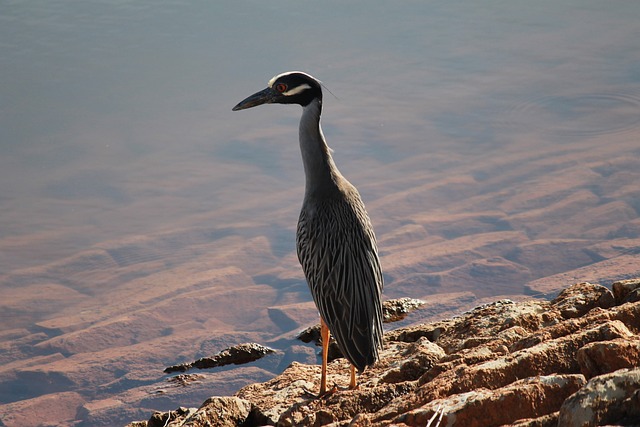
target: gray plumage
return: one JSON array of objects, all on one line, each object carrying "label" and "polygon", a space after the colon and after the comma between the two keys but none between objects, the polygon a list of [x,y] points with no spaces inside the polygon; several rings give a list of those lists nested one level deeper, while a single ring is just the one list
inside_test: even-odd
[{"label": "gray plumage", "polygon": [[363,202],[356,188],[342,176],[334,163],[319,126],[321,107],[319,101],[312,101],[304,110],[300,124],[300,144],[306,176],[306,189],[297,229],[297,253],[315,303],[344,355],[360,371],[378,359],[378,351],[382,343],[382,313],[380,301],[383,283],[375,236]]},{"label": "gray plumage", "polygon": [[297,229],[297,253],[315,303],[322,317],[345,357],[361,372],[377,360],[383,337],[381,296],[383,285],[383,280],[374,232],[363,202],[356,188],[343,177],[335,165],[321,129],[320,120],[322,109],[322,90],[319,82],[309,75],[297,72],[279,74],[271,80],[268,88],[249,97],[237,105],[234,110],[248,108],[265,103],[294,103],[302,105],[303,111],[299,127],[299,139],[306,180],[305,194]]}]

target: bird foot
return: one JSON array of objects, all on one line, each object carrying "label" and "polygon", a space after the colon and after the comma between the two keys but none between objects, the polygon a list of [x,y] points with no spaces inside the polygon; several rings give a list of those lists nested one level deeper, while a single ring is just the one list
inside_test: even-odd
[{"label": "bird foot", "polygon": [[326,390],[321,390],[319,394],[316,397],[319,399],[324,399],[329,397],[340,390],[340,389],[335,383],[330,389]]}]

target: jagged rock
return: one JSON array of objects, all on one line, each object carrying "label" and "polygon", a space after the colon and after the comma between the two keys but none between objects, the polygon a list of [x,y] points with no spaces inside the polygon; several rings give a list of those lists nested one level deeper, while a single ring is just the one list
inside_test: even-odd
[{"label": "jagged rock", "polygon": [[126,427],[235,427],[247,423],[250,419],[252,407],[251,403],[236,397],[211,397],[204,402],[198,409],[192,408],[179,408],[175,411],[163,412],[156,412],[152,416],[146,423],[142,422],[131,423]]},{"label": "jagged rock", "polygon": [[[533,300],[519,303],[503,300],[481,306],[454,318],[427,324],[409,326],[385,333],[385,346],[377,363],[358,375],[358,390],[345,390],[349,380],[349,363],[343,358],[334,359],[328,366],[329,385],[337,384],[338,391],[320,400],[314,396],[319,391],[320,367],[293,362],[283,373],[266,382],[243,387],[234,395],[242,402],[247,402],[242,412],[244,427],[263,425],[300,426],[423,426],[440,410],[442,414],[441,426],[488,426],[549,427],[562,424],[575,405],[583,405],[585,414],[598,389],[606,402],[594,407],[600,420],[615,419],[604,417],[614,414],[629,417],[636,416],[632,404],[638,405],[638,394],[628,394],[640,379],[640,370],[610,372],[621,367],[637,366],[640,358],[640,301],[611,306],[616,301],[607,289],[598,285],[581,283],[568,288],[552,301]],[[620,400],[608,387],[620,391]],[[624,379],[631,372],[633,381]],[[593,378],[585,385],[585,376]],[[161,415],[166,422],[171,415]],[[609,382],[597,383],[607,377]]]},{"label": "jagged rock", "polygon": [[472,366],[463,365],[447,370],[434,378],[427,374],[418,380],[419,388],[414,395],[406,399],[397,409],[403,412],[413,407],[420,406],[433,400],[456,394],[465,393],[482,388],[494,389],[503,387],[520,379],[541,375],[562,374],[570,374],[580,372],[575,357],[575,352],[585,343],[629,334],[622,322],[614,321],[609,324],[602,325],[573,336],[565,337],[543,343],[537,346],[510,354]]},{"label": "jagged rock", "polygon": [[450,320],[435,323],[416,325],[385,333],[385,340],[390,341],[414,342],[424,337],[430,341],[435,342],[443,332],[451,327],[454,323],[454,321]]},{"label": "jagged rock", "polygon": [[614,282],[612,286],[613,294],[615,298],[616,304],[622,304],[628,302],[634,302],[640,300],[640,279],[632,279],[628,280],[625,280]]},{"label": "jagged rock", "polygon": [[191,384],[200,381],[203,377],[197,374],[180,374],[175,376],[174,376],[167,379],[167,382],[174,384],[181,387],[186,387]]},{"label": "jagged rock", "polygon": [[424,305],[426,301],[410,298],[401,298],[384,301],[383,304],[383,322],[388,323],[395,322],[404,319],[408,314]]},{"label": "jagged rock", "polygon": [[207,357],[199,359],[193,362],[167,367],[164,371],[165,373],[180,372],[184,372],[192,368],[204,369],[222,366],[230,364],[236,364],[236,365],[248,363],[259,359],[271,353],[274,353],[274,350],[256,343],[244,343],[223,350],[211,358]]},{"label": "jagged rock", "polygon": [[188,417],[182,426],[187,427],[207,427],[211,426],[224,427],[235,427],[246,422],[250,415],[252,408],[252,404],[245,400],[235,397],[212,397],[204,402],[196,412]]},{"label": "jagged rock", "polygon": [[578,350],[577,355],[577,361],[580,367],[582,374],[588,379],[600,375],[612,372],[624,368],[634,368],[640,366],[640,340],[636,337],[630,337],[606,341],[589,343]]},{"label": "jagged rock", "polygon": [[430,369],[441,359],[445,356],[444,350],[436,344],[431,342],[424,337],[419,340],[409,345],[407,349],[400,353],[401,359],[394,364],[391,369],[382,374],[380,381],[388,383],[397,383],[416,380],[422,376],[426,371]]},{"label": "jagged rock", "polygon": [[[155,412],[147,422],[138,422],[143,424],[139,427],[175,427],[183,424],[187,418],[196,412],[196,408],[185,408],[181,407],[174,411],[164,412]],[[138,427],[138,426],[130,424],[128,427]]]},{"label": "jagged rock", "polygon": [[313,342],[317,345],[321,344],[320,327],[318,323],[305,329],[298,334],[297,339],[301,340],[302,342],[307,343]]},{"label": "jagged rock", "polygon": [[511,424],[510,427],[558,427],[558,411],[550,414],[539,417],[519,420]]},{"label": "jagged rock", "polygon": [[281,414],[289,408],[312,400],[316,384],[313,378],[318,376],[318,371],[313,366],[300,364],[294,361],[282,374],[268,382],[260,384],[251,384],[241,389],[236,395],[241,398],[251,401],[259,408],[261,414],[269,420],[269,424],[275,425]]},{"label": "jagged rock", "polygon": [[574,318],[582,316],[595,307],[605,308],[610,308],[616,303],[613,294],[605,287],[600,285],[584,282],[572,286],[562,291],[551,303],[559,310],[564,318]]},{"label": "jagged rock", "polygon": [[444,407],[442,425],[455,426],[497,426],[511,423],[517,420],[543,414],[546,415],[558,410],[564,400],[586,383],[583,375],[553,375],[551,376],[533,377],[516,381],[502,388],[491,390],[483,388],[476,390],[430,401],[420,408],[409,411],[391,420],[390,425],[396,425],[402,423],[409,426],[424,426],[440,406]]},{"label": "jagged rock", "polygon": [[607,374],[595,377],[588,381],[586,385],[565,401],[560,409],[558,426],[577,427],[603,425],[611,424],[628,426],[637,425],[640,419],[640,369],[623,369]]}]

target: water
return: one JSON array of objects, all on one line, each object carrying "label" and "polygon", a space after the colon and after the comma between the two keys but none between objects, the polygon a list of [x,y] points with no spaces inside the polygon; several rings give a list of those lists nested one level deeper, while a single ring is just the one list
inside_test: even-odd
[{"label": "water", "polygon": [[[298,107],[272,106],[232,113],[231,107],[281,72],[300,68],[320,78],[335,96],[325,92],[324,129],[340,169],[362,191],[379,237],[387,280],[386,297],[467,291],[479,296],[522,295],[524,283],[592,264],[606,255],[606,244],[636,249],[629,239],[640,238],[638,172],[640,121],[640,19],[640,4],[635,1],[493,1],[321,2],[89,1],[2,2],[0,8],[0,328],[3,338],[1,398],[7,403],[56,391],[78,391],[86,402],[111,396],[142,382],[151,383],[159,367],[198,357],[245,339],[268,341],[284,331],[280,321],[270,321],[265,308],[310,302],[293,251],[293,235],[304,184],[296,137]],[[41,369],[66,374],[65,381],[38,389],[37,373],[19,360],[59,353],[74,363],[90,363],[91,352],[69,344],[84,330],[90,347],[94,325],[106,340],[100,351],[150,342],[181,330],[207,329],[191,339],[195,348],[167,348],[165,356],[147,364],[132,356],[103,378],[91,382],[57,362]],[[218,286],[224,297],[164,318],[153,311],[159,303]],[[542,262],[531,248],[553,241],[553,252]],[[157,330],[141,320],[140,309],[156,314]],[[108,381],[118,381],[118,392],[95,392]],[[178,397],[162,402],[167,409],[186,403]],[[133,320],[115,332],[109,328],[129,315]],[[242,298],[234,299],[233,286],[242,281]],[[293,323],[314,318],[311,308]],[[11,390],[18,383],[26,388],[19,396]],[[425,252],[425,260],[409,258]]]}]

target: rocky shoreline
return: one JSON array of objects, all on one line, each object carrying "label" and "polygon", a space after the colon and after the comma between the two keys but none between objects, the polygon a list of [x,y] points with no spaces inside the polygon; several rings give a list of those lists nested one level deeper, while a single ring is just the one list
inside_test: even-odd
[{"label": "rocky shoreline", "polygon": [[[188,426],[254,426],[267,425],[290,426],[426,426],[493,426],[506,425],[522,427],[613,425],[640,425],[640,278],[615,282],[611,291],[603,286],[585,282],[568,287],[551,301],[533,300],[518,302],[503,300],[481,306],[452,319],[400,328],[386,333],[384,350],[378,363],[359,376],[359,389],[338,391],[320,400],[312,395],[318,388],[320,367],[294,362],[273,380],[244,386],[234,396],[210,397],[198,408],[179,408],[174,411],[154,413],[149,420],[132,422],[127,427]],[[348,383],[348,363],[341,357],[329,364],[329,379],[342,386]]]}]

